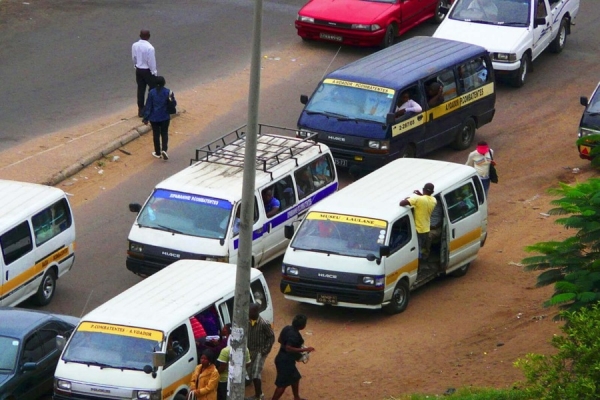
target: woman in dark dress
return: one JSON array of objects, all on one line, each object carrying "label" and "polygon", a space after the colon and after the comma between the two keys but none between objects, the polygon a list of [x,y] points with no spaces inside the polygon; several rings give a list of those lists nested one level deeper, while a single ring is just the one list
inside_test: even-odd
[{"label": "woman in dark dress", "polygon": [[305,315],[299,314],[294,317],[291,325],[284,327],[279,335],[278,342],[281,344],[280,349],[275,359],[277,374],[275,382],[276,389],[271,400],[278,400],[283,394],[288,386],[292,386],[294,400],[302,400],[299,395],[299,383],[301,376],[296,366],[296,362],[302,357],[302,353],[309,353],[315,350],[313,347],[303,347],[304,341],[299,331],[306,327],[307,319]]}]

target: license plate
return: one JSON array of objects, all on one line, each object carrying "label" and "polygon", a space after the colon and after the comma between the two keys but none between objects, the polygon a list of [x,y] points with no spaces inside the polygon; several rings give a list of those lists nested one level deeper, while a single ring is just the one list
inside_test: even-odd
[{"label": "license plate", "polygon": [[343,167],[347,167],[348,165],[348,161],[344,159],[342,159],[334,158],[335,165],[338,166]]},{"label": "license plate", "polygon": [[336,295],[324,294],[317,294],[316,302],[321,303],[329,305],[337,305],[337,297]]},{"label": "license plate", "polygon": [[320,38],[322,39],[340,42],[344,39],[341,36],[324,33],[320,33]]}]

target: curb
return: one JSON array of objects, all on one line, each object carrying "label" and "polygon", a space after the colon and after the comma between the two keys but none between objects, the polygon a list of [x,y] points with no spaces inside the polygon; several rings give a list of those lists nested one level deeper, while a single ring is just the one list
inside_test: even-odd
[{"label": "curb", "polygon": [[[132,141],[151,131],[151,126],[142,124],[130,130],[120,137],[114,140],[82,157],[72,165],[63,169],[55,174],[45,182],[43,184],[51,186],[55,186],[70,177],[76,174],[96,161],[104,157],[123,146]],[[171,116],[173,120],[185,110]]]}]

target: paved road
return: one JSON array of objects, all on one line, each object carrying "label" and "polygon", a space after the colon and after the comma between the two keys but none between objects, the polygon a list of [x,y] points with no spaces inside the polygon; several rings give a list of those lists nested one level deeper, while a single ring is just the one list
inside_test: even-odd
[{"label": "paved road", "polygon": [[[0,2],[0,71],[3,89],[0,98],[0,151],[35,137],[62,129],[88,119],[98,117],[135,105],[136,86],[130,51],[131,44],[137,40],[141,28],[151,29],[152,41],[156,49],[159,74],[164,75],[171,88],[176,91],[224,76],[248,62],[252,32],[253,1],[245,0],[194,1],[128,0],[79,1],[63,0],[28,2],[10,0]],[[292,24],[302,0],[278,1],[264,1],[264,30],[263,48],[266,50],[297,39]]]}]

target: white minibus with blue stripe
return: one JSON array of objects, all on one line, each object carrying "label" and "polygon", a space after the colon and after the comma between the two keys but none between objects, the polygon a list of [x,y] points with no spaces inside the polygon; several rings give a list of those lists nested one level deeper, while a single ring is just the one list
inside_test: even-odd
[{"label": "white minibus with blue stripe", "polygon": [[[193,259],[237,263],[239,209],[241,205],[245,146],[245,127],[241,127],[196,151],[196,158],[192,160],[192,165],[159,183],[144,204],[130,204],[130,210],[138,214],[129,234],[126,267],[139,276],[148,276],[180,259]],[[252,250],[253,254],[252,265],[258,268],[284,253],[288,242],[284,235],[284,226],[300,220],[310,207],[336,191],[338,187],[338,179],[332,155],[327,145],[317,143],[311,138],[299,139],[294,137],[296,131],[268,125],[260,124],[256,162],[255,201]],[[270,215],[263,199],[268,192],[279,206]]]}]

